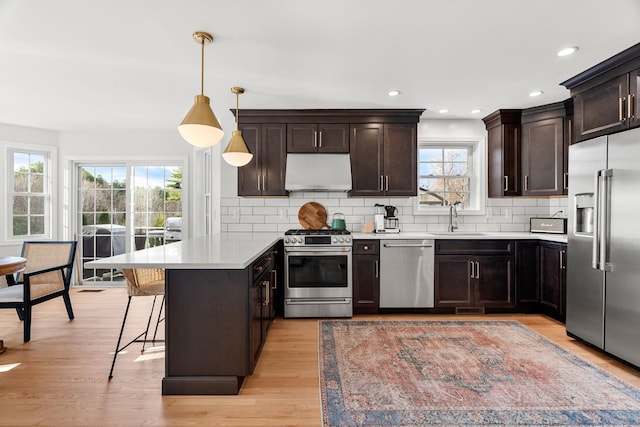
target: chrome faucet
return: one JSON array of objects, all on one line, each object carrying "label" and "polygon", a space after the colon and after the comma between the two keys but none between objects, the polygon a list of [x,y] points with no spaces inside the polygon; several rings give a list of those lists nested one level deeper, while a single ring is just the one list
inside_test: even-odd
[{"label": "chrome faucet", "polygon": [[457,219],[454,226],[454,218],[457,218],[458,215],[456,206],[462,203],[456,202],[450,205],[449,214],[449,220],[448,231],[450,232],[454,232],[454,230],[458,228]]}]

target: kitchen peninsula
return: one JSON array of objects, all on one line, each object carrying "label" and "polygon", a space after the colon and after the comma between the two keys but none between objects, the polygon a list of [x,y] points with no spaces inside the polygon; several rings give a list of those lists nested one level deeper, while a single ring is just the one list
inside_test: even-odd
[{"label": "kitchen peninsula", "polygon": [[230,240],[222,234],[195,238],[102,259],[86,263],[89,268],[165,268],[165,339],[165,376],[162,382],[162,395],[188,395],[237,394],[244,378],[252,373],[265,340],[268,329],[275,314],[274,302],[277,285],[276,263],[278,236],[256,240]]}]

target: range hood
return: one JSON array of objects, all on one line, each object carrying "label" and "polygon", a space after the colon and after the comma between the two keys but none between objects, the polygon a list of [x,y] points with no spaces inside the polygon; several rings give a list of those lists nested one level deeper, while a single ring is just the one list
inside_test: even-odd
[{"label": "range hood", "polygon": [[343,192],[350,191],[352,187],[350,154],[287,154],[285,182],[285,189],[288,191],[339,191]]}]

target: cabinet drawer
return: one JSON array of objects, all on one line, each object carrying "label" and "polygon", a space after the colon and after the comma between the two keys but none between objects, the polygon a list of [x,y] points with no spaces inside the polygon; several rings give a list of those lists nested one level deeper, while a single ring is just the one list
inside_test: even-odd
[{"label": "cabinet drawer", "polygon": [[451,254],[449,255],[468,254],[476,255],[483,254],[499,254],[510,255],[514,253],[514,240],[461,240],[447,239],[445,240],[436,240],[436,254],[438,255]]},{"label": "cabinet drawer", "polygon": [[261,275],[273,269],[275,265],[275,252],[269,251],[263,255],[257,260],[252,264],[252,272],[254,280],[258,279]]},{"label": "cabinet drawer", "polygon": [[379,254],[379,240],[354,240],[353,251],[354,255],[362,255],[371,254],[375,255]]}]

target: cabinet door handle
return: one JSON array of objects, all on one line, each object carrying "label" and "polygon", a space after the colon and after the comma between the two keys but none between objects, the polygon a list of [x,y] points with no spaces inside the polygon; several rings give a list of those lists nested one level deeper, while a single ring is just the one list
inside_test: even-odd
[{"label": "cabinet door handle", "polygon": [[528,187],[529,177],[528,175],[525,175],[524,180],[525,187],[525,191],[528,191]]},{"label": "cabinet door handle", "polygon": [[388,174],[385,178],[385,183],[386,181],[385,187],[385,191],[389,191],[389,178]]},{"label": "cabinet door handle", "polygon": [[272,270],[273,278],[273,284],[272,289],[275,290],[277,289],[277,270],[275,269]]},{"label": "cabinet door handle", "polygon": [[264,191],[266,189],[265,186],[265,175],[262,175],[262,190]]},{"label": "cabinet door handle", "polygon": [[505,186],[504,184],[504,191],[508,191],[509,189],[509,178],[506,174],[504,177]]},{"label": "cabinet door handle", "polygon": [[565,256],[565,252],[566,251],[562,250],[559,252],[560,260],[560,268],[561,270],[565,270],[566,269],[565,260],[564,261]]},{"label": "cabinet door handle", "polygon": [[318,138],[317,131],[314,131],[314,147],[318,147]]},{"label": "cabinet door handle", "polygon": [[635,115],[635,105],[634,101],[635,95],[631,94],[629,94],[627,98],[627,114],[629,119],[633,119]]},{"label": "cabinet door handle", "polygon": [[374,263],[374,270],[376,280],[378,277],[379,279],[379,262],[377,259]]},{"label": "cabinet door handle", "polygon": [[623,122],[624,120],[625,122],[626,118],[624,114],[624,103],[626,99],[625,97],[621,97],[620,99],[619,97],[619,121]]},{"label": "cabinet door handle", "polygon": [[473,261],[469,261],[470,269],[470,278],[474,278],[475,277],[474,272],[474,263]]},{"label": "cabinet door handle", "polygon": [[380,182],[379,191],[383,191],[384,189],[384,176],[382,175],[380,175]]},{"label": "cabinet door handle", "polygon": [[475,263],[476,267],[476,274],[475,278],[478,279],[480,279],[480,266],[479,262],[476,261]]},{"label": "cabinet door handle", "polygon": [[264,286],[265,290],[265,298],[262,305],[267,306],[270,304],[270,285],[269,281],[263,281],[262,284]]},{"label": "cabinet door handle", "polygon": [[261,190],[260,185],[260,180],[261,176],[258,174],[256,174],[257,180],[257,190],[259,191]]},{"label": "cabinet door handle", "polygon": [[568,172],[565,172],[563,175],[563,187],[564,189],[568,189]]},{"label": "cabinet door handle", "polygon": [[322,148],[322,131],[319,131],[319,147]]}]

